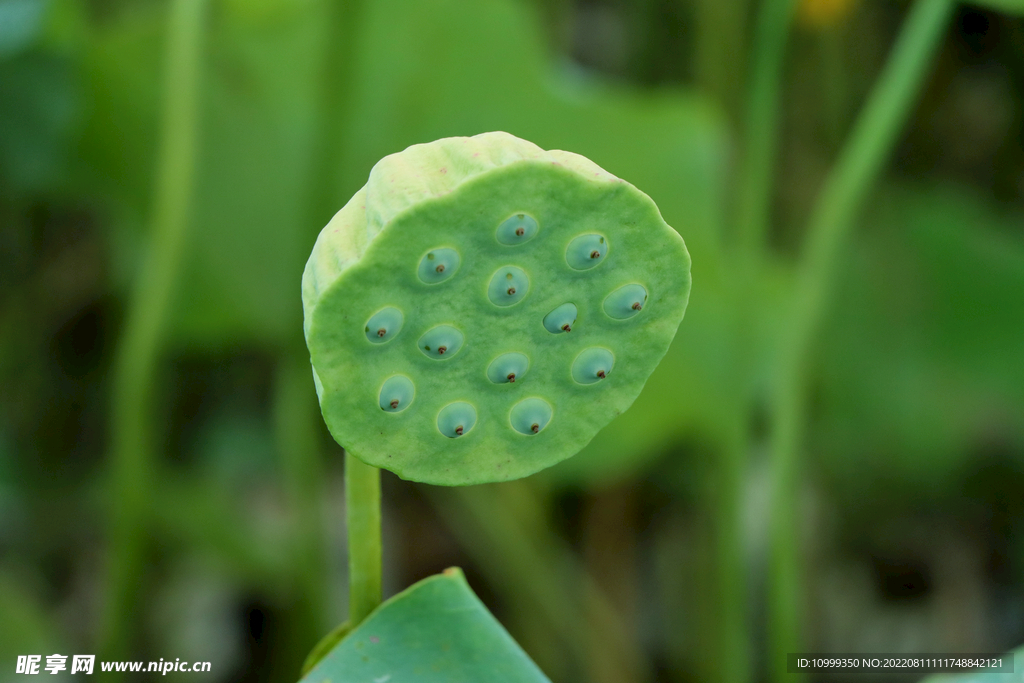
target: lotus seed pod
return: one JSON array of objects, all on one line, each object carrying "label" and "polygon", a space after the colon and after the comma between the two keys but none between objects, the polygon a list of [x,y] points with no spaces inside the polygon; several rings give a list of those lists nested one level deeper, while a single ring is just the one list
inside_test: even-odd
[{"label": "lotus seed pod", "polygon": [[527,476],[575,454],[633,402],[672,341],[685,310],[690,289],[689,256],[680,236],[665,223],[651,198],[582,157],[564,151],[547,151],[505,133],[489,133],[469,138],[450,138],[412,147],[383,159],[372,169],[368,182],[320,233],[303,275],[304,328],[323,417],[334,438],[354,456],[410,480],[458,486]]}]

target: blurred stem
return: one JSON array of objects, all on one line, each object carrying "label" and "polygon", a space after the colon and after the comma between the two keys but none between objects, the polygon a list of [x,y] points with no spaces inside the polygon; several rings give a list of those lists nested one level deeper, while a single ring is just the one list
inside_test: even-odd
[{"label": "blurred stem", "polygon": [[633,81],[642,84],[649,83],[653,74],[652,69],[656,47],[653,43],[654,35],[652,29],[655,8],[653,0],[629,0],[624,3],[625,13],[625,22],[630,34],[629,56],[627,70]]},{"label": "blurred stem", "polygon": [[547,32],[547,38],[553,55],[560,60],[567,61],[571,55],[573,48],[573,0],[532,0],[535,15],[542,30]]},{"label": "blurred stem", "polygon": [[795,4],[795,0],[763,0],[758,13],[749,64],[749,84],[744,118],[743,145],[737,188],[736,231],[739,245],[749,253],[755,254],[764,248],[768,230],[773,173],[776,161],[781,86],[788,36]]},{"label": "blurred stem", "polygon": [[275,432],[285,486],[292,508],[296,511],[294,566],[300,588],[301,614],[294,639],[303,652],[307,651],[330,626],[324,598],[327,590],[326,552],[321,510],[323,473],[319,455],[318,438],[315,420],[319,419],[308,359],[305,353],[289,351],[283,354],[278,364],[273,407]]},{"label": "blurred stem", "polygon": [[356,628],[366,616],[380,604],[382,599],[381,491],[380,486],[380,470],[364,463],[350,454],[345,453],[345,495],[349,558],[350,599],[349,604],[349,621],[352,628]]},{"label": "blurred stem", "polygon": [[772,537],[770,613],[770,666],[774,680],[793,679],[786,671],[786,653],[801,651],[800,557],[797,527],[801,438],[806,421],[806,401],[807,359],[819,321],[825,309],[843,240],[847,235],[856,212],[880,172],[922,86],[927,70],[955,5],[954,0],[917,0],[910,12],[890,56],[823,189],[811,217],[805,251],[799,267],[791,322],[786,327],[773,394],[774,415],[770,444],[772,463]]},{"label": "blurred stem", "polygon": [[151,241],[129,302],[124,331],[115,364],[112,397],[111,509],[110,551],[100,634],[100,653],[111,659],[127,654],[133,622],[138,615],[139,584],[143,569],[144,540],[153,481],[154,438],[153,421],[156,366],[180,267],[192,197],[194,162],[197,144],[197,100],[206,12],[206,0],[174,0],[170,7]]},{"label": "blurred stem", "polygon": [[715,669],[718,679],[724,683],[742,683],[751,680],[750,660],[751,648],[748,618],[742,511],[744,507],[745,475],[747,469],[749,441],[743,420],[738,421],[723,439],[724,451],[718,460],[714,471],[717,477],[714,489],[716,499],[714,521],[715,564],[717,569],[716,602],[716,652],[713,660],[717,662]]},{"label": "blurred stem", "polygon": [[325,48],[321,65],[319,95],[315,113],[314,147],[310,180],[309,225],[322,227],[331,217],[344,203],[342,170],[346,151],[345,138],[352,109],[350,102],[354,83],[357,40],[364,4],[363,0],[326,0],[326,19],[327,26]]},{"label": "blurred stem", "polygon": [[730,120],[735,121],[740,104],[739,82],[735,75],[743,72],[748,3],[744,0],[734,0],[726,2],[719,0],[696,0],[694,25],[696,32],[694,50],[694,64],[696,80],[702,90],[716,98],[728,113]]},{"label": "blurred stem", "polygon": [[846,22],[840,21],[819,31],[817,38],[817,46],[820,62],[821,81],[823,94],[823,113],[830,149],[837,147],[841,141],[842,133],[846,125],[848,87],[844,56],[846,32]]}]

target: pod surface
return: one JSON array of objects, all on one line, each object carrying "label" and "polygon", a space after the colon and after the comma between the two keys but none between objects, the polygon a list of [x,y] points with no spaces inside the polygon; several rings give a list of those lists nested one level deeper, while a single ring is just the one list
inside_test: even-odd
[{"label": "pod surface", "polygon": [[[506,133],[489,133],[469,138],[449,138],[411,147],[378,162],[365,185],[321,232],[303,274],[304,327],[323,417],[334,438],[354,456],[411,480],[447,486],[499,481],[527,476],[577,453],[610,421],[631,405],[671,342],[682,319],[690,291],[690,259],[681,237],[665,223],[651,198],[581,156],[561,151],[546,151]],[[615,372],[586,385],[574,380],[572,366],[581,351],[598,346],[614,352]],[[524,434],[513,427],[512,408],[529,396],[541,398],[551,406],[550,422],[537,433]],[[457,439],[448,437],[437,428],[440,410],[456,401],[470,404],[476,410],[476,424]],[[397,374],[413,382],[416,400],[399,413],[380,409],[382,384]],[[530,371],[515,381],[494,383],[487,370],[498,357],[512,352],[527,356]],[[629,284],[647,295],[632,315],[622,320],[607,314],[605,298]],[[383,344],[367,332],[371,318],[386,308],[401,312],[401,328]],[[544,325],[545,316],[568,302],[577,307],[570,332],[552,334]],[[463,335],[457,347],[438,336],[443,348],[422,349],[424,335],[442,325]],[[443,280],[425,274],[422,265],[452,258],[457,253],[458,268]],[[594,254],[595,266],[579,270],[580,259]],[[603,237],[599,250],[580,236]],[[522,224],[526,240],[514,242],[515,228]]]}]

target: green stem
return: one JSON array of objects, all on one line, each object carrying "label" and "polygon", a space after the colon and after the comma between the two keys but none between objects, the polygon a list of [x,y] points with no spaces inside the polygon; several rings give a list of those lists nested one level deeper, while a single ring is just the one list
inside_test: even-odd
[{"label": "green stem", "polygon": [[786,672],[785,653],[801,651],[800,569],[797,500],[799,492],[800,449],[806,418],[807,357],[825,307],[843,242],[857,211],[880,172],[916,100],[931,61],[955,5],[954,0],[917,0],[908,16],[891,55],[825,185],[811,217],[806,247],[799,269],[790,323],[786,328],[773,395],[774,418],[770,443],[772,463],[772,588],[769,596],[772,676],[777,680],[792,680]]},{"label": "green stem", "polygon": [[100,630],[100,651],[115,656],[127,652],[133,623],[139,614],[138,598],[149,498],[153,483],[154,440],[153,435],[154,390],[157,361],[182,259],[192,195],[197,133],[197,107],[202,41],[205,30],[206,0],[173,0],[170,10],[151,242],[131,296],[123,335],[114,367],[112,418],[111,491],[112,510],[105,599]]},{"label": "green stem", "polygon": [[758,14],[750,61],[750,80],[744,124],[743,149],[737,189],[736,227],[738,243],[752,254],[763,248],[768,229],[772,180],[776,159],[780,95],[787,41],[795,2],[791,0],[764,0]]},{"label": "green stem", "polygon": [[744,505],[745,481],[749,443],[741,418],[722,440],[724,451],[715,463],[715,506],[714,525],[715,561],[717,578],[716,601],[717,652],[715,656],[717,679],[725,683],[742,683],[751,680],[750,656],[751,648],[748,618],[742,510]]},{"label": "green stem", "polygon": [[350,585],[349,621],[353,629],[380,604],[382,597],[381,491],[380,486],[380,470],[364,463],[346,452],[345,459],[345,479],[346,511],[349,557],[349,579]]},{"label": "green stem", "polygon": [[355,62],[358,34],[364,6],[363,0],[327,0],[325,21],[327,25],[325,49],[320,67],[318,98],[315,111],[314,136],[316,143],[312,159],[308,205],[310,226],[323,226],[344,203],[343,186],[348,178],[343,178],[345,139],[349,119],[353,110],[350,104],[355,72]]},{"label": "green stem", "polygon": [[[733,254],[739,266],[738,289],[751,293],[758,282],[757,273],[766,244],[770,213],[773,172],[776,164],[781,90],[786,52],[795,0],[763,0],[758,11],[750,56],[748,91],[744,114],[743,148],[737,184],[737,204],[735,216],[735,237],[739,250]],[[715,615],[716,660],[724,663],[715,669],[720,681],[731,683],[744,683],[750,680],[752,647],[746,597],[746,578],[743,551],[742,513],[744,498],[744,479],[750,446],[745,415],[739,415],[723,444],[723,453],[715,464],[714,541],[717,608]],[[741,316],[749,321],[755,318],[750,297],[740,298]],[[747,403],[740,397],[737,402],[745,409]]]}]

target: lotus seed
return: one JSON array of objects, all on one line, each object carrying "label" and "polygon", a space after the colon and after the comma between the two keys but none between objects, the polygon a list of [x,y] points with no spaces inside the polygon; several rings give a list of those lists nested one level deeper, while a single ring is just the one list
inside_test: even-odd
[{"label": "lotus seed", "polygon": [[523,299],[529,291],[529,279],[526,273],[520,268],[513,266],[507,266],[495,272],[491,279],[488,289],[488,297],[495,305],[504,307],[514,305]]},{"label": "lotus seed", "polygon": [[411,379],[403,375],[395,375],[386,380],[382,385],[379,396],[379,404],[381,409],[387,412],[400,412],[409,407],[415,397],[415,388]]},{"label": "lotus seed", "polygon": [[554,309],[544,317],[543,322],[544,327],[550,332],[554,334],[559,334],[563,332],[570,332],[576,320],[578,312],[576,305],[572,303],[566,303],[559,306]]},{"label": "lotus seed", "polygon": [[529,360],[525,354],[514,352],[500,354],[489,365],[487,369],[487,376],[490,381],[496,384],[507,383],[514,383],[517,379],[521,380],[528,370]]},{"label": "lotus seed", "polygon": [[551,405],[546,401],[540,398],[533,397],[522,400],[513,407],[510,413],[510,421],[513,428],[521,434],[530,435],[537,434],[547,426],[551,420],[553,412]]},{"label": "lotus seed", "polygon": [[608,244],[604,236],[597,234],[585,234],[576,237],[570,242],[565,255],[568,265],[575,270],[586,270],[597,266],[603,261],[608,249]]},{"label": "lotus seed", "polygon": [[473,429],[477,420],[477,412],[474,406],[467,402],[457,401],[442,408],[437,417],[437,428],[445,436],[452,438],[461,437]]},{"label": "lotus seed", "polygon": [[370,317],[365,326],[366,337],[371,342],[377,344],[384,343],[395,337],[402,328],[404,317],[401,311],[394,307],[385,307]]},{"label": "lotus seed", "polygon": [[507,219],[499,225],[496,234],[496,238],[499,243],[506,245],[516,245],[524,243],[533,238],[539,231],[538,222],[531,216],[524,213],[518,213]]},{"label": "lotus seed", "polygon": [[638,284],[627,284],[615,290],[604,300],[603,307],[608,316],[617,319],[627,319],[639,313],[643,308],[648,295],[646,289]]},{"label": "lotus seed", "polygon": [[577,383],[586,385],[595,383],[606,378],[613,368],[614,364],[614,355],[607,349],[599,347],[593,347],[584,350],[574,360],[571,370],[572,377]]},{"label": "lotus seed", "polygon": [[418,276],[421,281],[427,284],[436,284],[447,280],[453,276],[460,266],[461,258],[456,250],[448,247],[434,249],[428,252],[421,258],[418,270]]},{"label": "lotus seed", "polygon": [[460,349],[464,341],[464,334],[459,330],[449,325],[439,325],[429,330],[421,336],[418,344],[423,353],[429,357],[437,359],[444,358],[452,358]]}]

